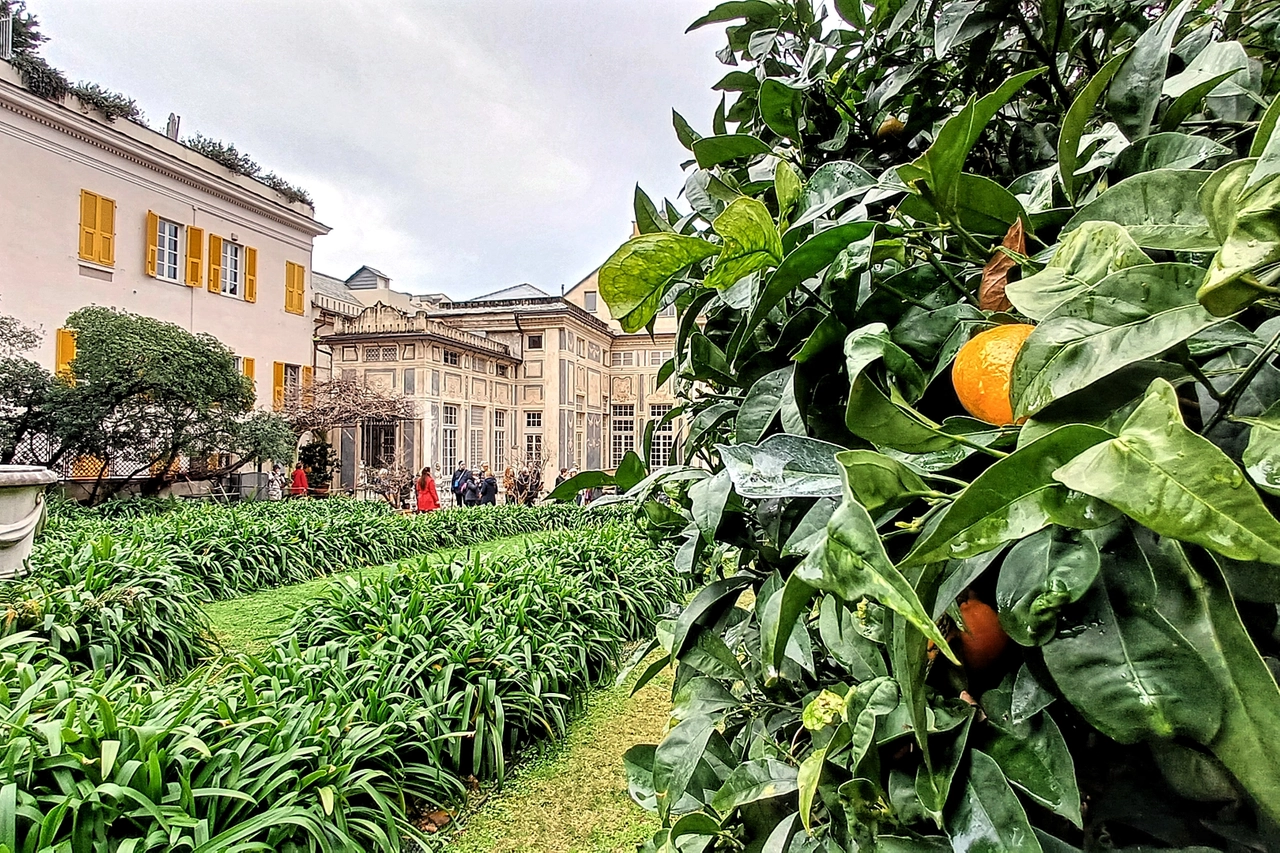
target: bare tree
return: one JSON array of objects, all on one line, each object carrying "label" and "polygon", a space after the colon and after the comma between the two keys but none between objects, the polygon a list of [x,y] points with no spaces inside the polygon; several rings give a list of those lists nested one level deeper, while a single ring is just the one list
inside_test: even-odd
[{"label": "bare tree", "polygon": [[338,426],[350,426],[371,421],[407,420],[418,417],[413,400],[396,393],[385,393],[348,379],[334,379],[317,382],[301,390],[295,399],[287,400],[283,408],[283,414],[299,435],[307,431],[322,432]]}]

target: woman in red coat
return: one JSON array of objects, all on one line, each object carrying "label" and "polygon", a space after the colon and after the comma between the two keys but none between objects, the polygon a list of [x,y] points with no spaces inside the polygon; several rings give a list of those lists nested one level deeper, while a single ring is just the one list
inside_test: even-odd
[{"label": "woman in red coat", "polygon": [[292,474],[291,489],[291,496],[296,498],[308,496],[309,491],[309,485],[307,476],[302,462],[298,461]]},{"label": "woman in red coat", "polygon": [[416,483],[417,508],[419,512],[427,512],[439,509],[440,505],[437,489],[430,467],[424,467]]}]

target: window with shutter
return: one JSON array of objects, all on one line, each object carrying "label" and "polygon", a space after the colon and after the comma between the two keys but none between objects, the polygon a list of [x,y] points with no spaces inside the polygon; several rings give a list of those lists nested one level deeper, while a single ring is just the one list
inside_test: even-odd
[{"label": "window with shutter", "polygon": [[244,268],[244,298],[246,302],[256,302],[256,290],[257,280],[256,276],[257,256],[257,248],[245,247]]},{"label": "window with shutter", "polygon": [[145,271],[148,276],[154,277],[158,275],[159,226],[160,222],[159,217],[154,211],[148,211],[146,217],[145,236],[146,242]]},{"label": "window with shutter", "polygon": [[217,235],[209,234],[209,252],[207,289],[215,294],[221,292],[222,284],[222,269],[223,239]]},{"label": "window with shutter", "polygon": [[244,357],[242,360],[242,369],[243,375],[253,381],[255,377],[255,359],[251,357]]},{"label": "window with shutter", "polygon": [[56,374],[68,379],[72,378],[71,362],[76,357],[76,339],[74,330],[60,328],[56,330],[55,348]]},{"label": "window with shutter", "polygon": [[114,266],[114,223],[115,201],[86,190],[82,190],[80,202],[79,257],[83,260],[108,266]]},{"label": "window with shutter", "polygon": [[277,411],[283,410],[285,395],[285,364],[281,362],[273,362],[273,408]]},{"label": "window with shutter", "polygon": [[286,262],[285,289],[285,310],[289,313],[301,315],[305,313],[305,266],[292,262]]},{"label": "window with shutter", "polygon": [[186,274],[185,282],[188,287],[200,287],[202,269],[204,238],[204,229],[192,226],[187,226],[187,235]]}]

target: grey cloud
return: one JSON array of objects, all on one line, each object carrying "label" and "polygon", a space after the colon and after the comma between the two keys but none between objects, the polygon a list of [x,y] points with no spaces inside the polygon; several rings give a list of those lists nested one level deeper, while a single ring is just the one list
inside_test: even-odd
[{"label": "grey cloud", "polygon": [[308,188],[316,198],[318,216],[335,230],[316,242],[316,268],[343,275],[365,262],[385,270],[405,289],[473,295],[525,280],[549,290],[573,283],[597,265],[629,234],[632,185],[638,181],[654,195],[675,195],[683,182],[677,165],[686,157],[669,126],[672,106],[705,129],[719,96],[709,88],[724,72],[712,55],[724,38],[714,27],[685,36],[684,27],[713,4],[707,0],[669,0],[660,3],[503,0],[496,2],[261,2],[122,0],[110,3],[30,2],[51,39],[44,53],[73,78],[94,80],[136,98],[156,126],[173,110],[183,116],[183,128],[234,142],[266,168]]}]

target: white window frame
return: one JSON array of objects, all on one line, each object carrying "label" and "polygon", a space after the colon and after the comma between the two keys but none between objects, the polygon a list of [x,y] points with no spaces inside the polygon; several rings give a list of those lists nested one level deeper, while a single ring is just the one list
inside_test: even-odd
[{"label": "white window frame", "polygon": [[634,404],[614,404],[611,408],[611,427],[610,431],[611,445],[611,467],[615,469],[620,465],[623,458],[627,452],[635,450],[636,429],[636,408]]},{"label": "white window frame", "polygon": [[458,429],[458,406],[445,404],[442,408],[442,470],[447,472],[451,475],[458,461],[457,433]]},{"label": "white window frame", "polygon": [[458,352],[445,349],[443,353],[443,362],[445,365],[456,366],[460,366],[460,355]]},{"label": "white window frame", "polygon": [[526,349],[533,350],[543,350],[545,342],[544,335],[540,333],[538,334],[531,334],[527,336],[526,343]]},{"label": "white window frame", "polygon": [[591,313],[596,313],[598,309],[598,291],[584,291],[584,309]]},{"label": "white window frame", "polygon": [[650,419],[655,425],[652,438],[651,453],[655,465],[670,465],[675,442],[675,425],[673,421],[659,425],[660,421],[672,410],[673,404],[651,404],[649,408]]},{"label": "white window frame", "polygon": [[181,284],[184,259],[182,253],[182,236],[185,230],[181,224],[161,218],[158,222],[156,238],[156,278],[168,282]]},{"label": "white window frame", "polygon": [[541,411],[526,411],[525,425],[527,429],[541,429],[543,424]]},{"label": "white window frame", "polygon": [[244,257],[243,247],[238,244],[224,239],[222,247],[220,291],[223,295],[238,299],[243,299],[244,271],[243,267]]}]

